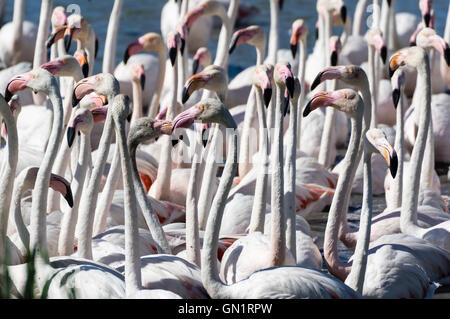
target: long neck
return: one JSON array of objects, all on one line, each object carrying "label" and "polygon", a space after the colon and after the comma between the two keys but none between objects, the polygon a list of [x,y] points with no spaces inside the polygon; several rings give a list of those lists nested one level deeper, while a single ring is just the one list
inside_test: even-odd
[{"label": "long neck", "polygon": [[[21,48],[21,44],[23,32],[23,26],[25,11],[25,0],[19,0],[14,2],[13,21],[12,19],[13,31],[13,41],[12,46],[13,52],[20,52]],[[14,64],[18,62],[20,61],[13,61]]]},{"label": "long neck", "polygon": [[[300,43],[299,63],[298,76],[301,86],[301,90],[298,102],[297,108],[301,110],[303,109],[303,107],[305,96],[306,87],[305,86],[305,79],[306,59],[307,47],[306,36]],[[302,119],[301,112],[296,112],[298,113],[297,120],[297,149],[300,149],[301,131],[301,123]]]},{"label": "long neck", "polygon": [[[48,36],[50,25],[52,5],[52,0],[43,0],[41,4],[40,16],[38,29],[35,48],[34,56],[33,61],[33,69],[38,67],[47,61],[47,50],[45,44],[45,42]],[[41,94],[34,94],[33,99],[34,103],[38,105],[42,105],[45,100],[45,95]]]},{"label": "long neck", "polygon": [[339,260],[338,251],[338,245],[339,225],[346,213],[348,205],[346,205],[346,197],[351,191],[353,179],[359,162],[358,159],[360,156],[360,143],[362,132],[362,113],[355,117],[351,117],[351,133],[349,145],[345,156],[343,160],[343,169],[340,174],[329,212],[324,237],[324,255],[329,271],[334,275],[342,280],[346,278],[348,272],[346,265]]},{"label": "long neck", "polygon": [[73,247],[75,235],[75,227],[77,223],[79,206],[84,184],[85,182],[88,163],[88,157],[91,150],[90,143],[90,131],[89,133],[81,135],[80,152],[77,166],[71,183],[71,187],[73,194],[73,207],[71,208],[65,207],[63,215],[58,243],[58,253],[62,256],[67,256],[73,253]]},{"label": "long neck", "polygon": [[97,235],[105,231],[106,227],[107,219],[113,199],[115,191],[117,187],[120,177],[120,158],[119,149],[116,143],[113,157],[105,184],[101,193],[99,196],[98,205],[96,205],[94,216],[93,235]]},{"label": "long neck", "polygon": [[[170,191],[172,171],[172,144],[170,136],[164,135],[166,136],[161,136],[162,142],[162,146],[161,150],[157,177],[152,187],[152,195],[157,199],[161,199],[168,200],[170,197]],[[178,69],[177,60],[172,69],[171,99],[167,110],[166,119],[171,120],[175,117],[176,113],[177,94],[178,78]]]},{"label": "long neck", "polygon": [[[215,60],[213,64],[226,68],[227,68],[229,55],[228,52],[228,47],[230,36],[231,36],[232,28],[231,22],[229,17],[225,15],[226,16],[220,16],[223,24],[219,37],[218,43]],[[237,1],[233,1],[232,3],[239,2]]]},{"label": "long neck", "polygon": [[136,193],[136,197],[140,207],[145,220],[148,226],[150,232],[156,243],[160,246],[159,251],[160,253],[171,254],[171,249],[166,238],[164,231],[158,219],[157,215],[152,206],[144,188],[141,181],[138,170],[136,160],[136,149],[138,145],[137,143],[132,143],[128,145],[130,155],[133,173],[134,189]]},{"label": "long neck", "polygon": [[16,123],[7,103],[4,100],[0,102],[0,112],[2,115],[8,129],[7,152],[7,157],[4,159],[2,176],[0,184],[0,220],[1,224],[0,245],[0,262],[4,263],[7,251],[6,248],[6,237],[10,205],[12,196],[12,192],[14,184],[14,180],[18,157],[18,140]]},{"label": "long neck", "polygon": [[115,64],[114,62],[115,58],[117,38],[118,29],[120,22],[120,16],[123,3],[123,0],[115,0],[111,13],[109,21],[105,44],[103,63],[102,70],[103,73],[113,73]]},{"label": "long neck", "polygon": [[[389,35],[390,29],[390,12],[391,8],[389,6],[387,2],[389,2],[386,0],[382,0],[381,14],[380,19],[380,28],[384,36]],[[388,47],[388,51],[389,50],[393,49],[390,47]],[[390,44],[387,40],[388,44],[388,45]]]},{"label": "long neck", "polygon": [[398,161],[398,167],[397,171],[396,178],[392,179],[391,185],[392,197],[392,204],[388,203],[390,208],[397,208],[402,206],[403,182],[404,155],[404,100],[403,93],[404,92],[400,91],[400,97],[397,108],[396,113],[396,131],[394,147],[397,153]]},{"label": "long neck", "polygon": [[364,149],[364,186],[360,222],[357,245],[356,246],[351,269],[345,282],[346,284],[360,293],[362,293],[367,263],[369,245],[370,243],[370,238],[372,214],[372,184],[371,161],[371,153]]},{"label": "long neck", "polygon": [[411,155],[408,179],[405,185],[405,196],[403,197],[401,214],[400,219],[400,227],[402,232],[407,234],[416,235],[421,232],[421,228],[417,224],[417,210],[420,181],[423,160],[425,151],[429,125],[431,118],[431,88],[430,71],[428,55],[426,54],[421,63],[417,67],[418,78],[417,81],[417,87],[421,89],[420,100],[419,107],[424,108],[420,114],[418,133],[414,145],[413,151]]},{"label": "long neck", "polygon": [[369,81],[371,97],[371,117],[370,128],[375,128],[377,125],[377,115],[376,111],[377,101],[377,86],[376,81],[377,81],[376,77],[375,58],[375,48],[369,44],[368,49],[369,74]]},{"label": "long neck", "polygon": [[217,298],[224,297],[228,290],[227,286],[222,282],[219,276],[217,264],[217,251],[220,228],[226,201],[232,185],[233,179],[237,170],[237,134],[235,131],[231,137],[230,145],[225,166],[220,183],[213,202],[211,212],[207,222],[204,238],[204,251],[202,255],[202,260],[201,275],[203,284],[209,295],[213,298]]},{"label": "long neck", "polygon": [[63,111],[61,99],[59,92],[57,88],[56,79],[52,77],[52,87],[49,93],[49,97],[52,103],[53,109],[53,119],[52,128],[47,149],[38,172],[34,190],[33,191],[33,198],[31,210],[30,229],[31,236],[30,241],[31,249],[37,248],[39,250],[43,253],[44,258],[46,258],[47,251],[46,230],[46,215],[48,188],[51,170],[61,143],[63,130]]},{"label": "long neck", "polygon": [[155,118],[158,112],[159,108],[159,104],[160,100],[165,77],[166,67],[167,54],[165,48],[163,48],[157,52],[158,54],[158,67],[157,86],[155,92],[151,101],[151,104],[149,108],[149,113],[148,115],[153,118]]},{"label": "long neck", "polygon": [[119,148],[120,158],[120,163],[122,168],[122,172],[124,192],[124,207],[125,229],[125,274],[126,292],[127,296],[135,293],[142,288],[141,273],[141,263],[139,251],[139,241],[138,216],[136,202],[136,195],[134,191],[134,184],[132,174],[132,170],[129,151],[127,147],[125,125],[125,121],[116,118],[114,119],[115,125],[116,135],[118,139],[117,146]]},{"label": "long neck", "polygon": [[296,213],[296,165],[297,125],[297,99],[292,99],[290,107],[290,111],[289,126],[286,135],[286,141],[287,149],[284,170],[286,177],[284,184],[284,201],[285,211],[287,215],[286,218],[286,237],[287,246],[296,261],[296,258]]},{"label": "long neck", "polygon": [[279,28],[279,24],[278,20],[279,10],[277,1],[273,0],[270,0],[270,23],[269,42],[268,51],[267,62],[273,65],[277,64],[277,55],[279,43],[279,34],[278,36]]},{"label": "long neck", "polygon": [[363,22],[366,9],[368,2],[368,0],[359,0],[356,6],[355,12],[354,15],[352,33],[353,36],[361,36],[363,32]]},{"label": "long neck", "polygon": [[268,179],[269,155],[267,129],[265,111],[262,100],[262,90],[255,86],[253,86],[255,93],[259,126],[259,143],[258,170],[255,188],[255,192],[250,223],[249,226],[249,232],[257,232],[255,231],[264,232],[264,225],[266,209],[266,203]]},{"label": "long neck", "polygon": [[242,179],[250,170],[252,166],[251,162],[251,158],[254,152],[254,146],[252,150],[250,149],[253,145],[250,142],[252,131],[252,124],[254,121],[255,116],[256,100],[256,93],[253,85],[247,101],[246,109],[244,117],[244,122],[241,137],[239,157],[239,177]]},{"label": "long neck", "polygon": [[[442,56],[441,55],[440,69],[441,75],[446,85],[448,89],[450,85],[450,68],[447,64],[444,57]],[[450,5],[447,13],[447,17],[445,26],[444,35],[443,39],[448,43],[450,43]]]},{"label": "long neck", "polygon": [[271,179],[271,243],[272,265],[280,265],[284,262],[286,245],[285,230],[284,201],[284,185],[283,162],[283,127],[282,102],[284,91],[284,87],[277,85],[276,105],[275,116],[275,125],[274,140],[272,145],[273,149],[271,153],[272,158],[271,159],[272,163],[271,168],[272,172]]},{"label": "long neck", "polygon": [[140,83],[137,81],[132,81],[133,102],[133,110],[131,119],[130,123],[130,127],[132,126],[135,121],[143,116],[142,94],[142,89]]},{"label": "long neck", "polygon": [[[108,111],[98,149],[98,155],[91,174],[88,187],[83,194],[81,199],[79,225],[77,225],[78,249],[78,255],[83,258],[92,259],[92,240],[93,224],[95,209],[97,205],[98,194],[103,173],[110,147],[114,127],[111,112]],[[109,103],[112,103],[114,96],[108,96]]]},{"label": "long neck", "polygon": [[390,28],[389,37],[389,47],[395,50],[399,46],[398,42],[398,38],[396,20],[395,15],[396,17],[396,0],[391,0],[391,9],[389,13],[390,17],[389,19],[391,24]]},{"label": "long neck", "polygon": [[14,185],[13,195],[11,203],[11,210],[14,214],[14,221],[18,234],[24,248],[29,250],[30,236],[29,232],[24,222],[21,210],[21,200],[24,193],[29,190],[33,188],[35,179],[31,182],[26,174],[21,173],[15,180]]},{"label": "long neck", "polygon": [[201,161],[200,154],[200,150],[197,150],[197,145],[201,145],[201,133],[196,131],[197,139],[194,145],[195,149],[193,159],[186,197],[186,254],[187,260],[195,264],[200,267],[201,258],[200,249],[200,244],[198,218],[198,208],[197,201],[198,197],[197,186],[199,182],[199,170]]}]

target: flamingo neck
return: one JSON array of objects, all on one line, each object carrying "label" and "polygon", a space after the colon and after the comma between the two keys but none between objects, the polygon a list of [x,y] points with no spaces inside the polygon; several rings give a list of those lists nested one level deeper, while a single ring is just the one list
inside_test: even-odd
[{"label": "flamingo neck", "polygon": [[255,195],[253,203],[251,217],[249,227],[249,231],[250,233],[258,231],[260,232],[264,232],[264,227],[266,208],[266,203],[268,179],[269,154],[268,145],[267,126],[266,122],[265,111],[262,100],[262,90],[258,87],[253,85],[255,93],[259,125],[259,143],[258,166],[258,173],[255,188]]},{"label": "flamingo neck", "polygon": [[277,1],[273,0],[270,0],[270,22],[269,41],[268,54],[267,58],[267,62],[273,65],[277,64],[277,57],[279,42],[279,10]]},{"label": "flamingo neck", "polygon": [[417,87],[421,89],[420,101],[417,105],[421,106],[423,109],[420,113],[418,132],[414,145],[413,151],[411,155],[408,181],[405,185],[405,193],[400,216],[400,227],[402,232],[410,235],[417,236],[424,230],[417,225],[417,209],[422,167],[427,140],[427,136],[429,132],[429,127],[431,120],[431,90],[430,67],[428,55],[425,53],[424,57],[417,67],[418,78],[417,79]]},{"label": "flamingo neck", "polygon": [[369,81],[371,100],[371,117],[370,128],[374,128],[377,127],[378,122],[377,121],[377,112],[376,108],[377,104],[377,80],[376,76],[375,57],[376,56],[375,52],[375,48],[371,45],[369,45],[368,48],[368,52],[369,74]]},{"label": "flamingo neck", "polygon": [[25,13],[25,0],[19,0],[14,2],[13,17],[12,21],[13,29],[13,33],[12,52],[19,52],[21,49],[21,44],[23,33],[23,25]]},{"label": "flamingo neck", "polygon": [[[306,36],[300,43],[300,48],[298,68],[298,77],[301,85],[301,89],[299,98],[297,106],[298,109],[302,110],[303,108],[305,96],[306,89],[305,84],[305,77],[306,61],[307,49]],[[302,119],[301,112],[297,112],[297,149],[300,149],[301,131],[301,123]]]},{"label": "flamingo neck", "polygon": [[324,255],[329,271],[334,275],[342,280],[345,279],[348,273],[348,266],[339,260],[337,244],[338,246],[339,228],[340,224],[346,215],[347,209],[346,197],[351,191],[353,180],[362,151],[360,148],[362,132],[362,106],[356,115],[351,117],[351,132],[349,146],[343,160],[343,169],[340,174],[333,199],[331,204],[324,236]]},{"label": "flamingo neck", "polygon": [[142,93],[142,89],[140,84],[139,81],[132,81],[132,85],[133,103],[133,110],[131,119],[130,123],[130,127],[134,124],[136,120],[142,117],[143,117]]},{"label": "flamingo neck", "polygon": [[388,201],[389,208],[397,208],[402,206],[403,182],[404,158],[404,102],[403,93],[404,92],[400,91],[400,96],[396,112],[396,124],[397,128],[395,138],[394,149],[396,150],[398,159],[398,166],[397,171],[396,178],[391,180],[391,191],[393,195],[391,205]]},{"label": "flamingo neck", "polygon": [[225,166],[219,186],[213,201],[210,215],[208,219],[204,235],[204,251],[202,255],[202,260],[201,275],[203,284],[209,295],[213,298],[222,298],[228,295],[230,288],[221,281],[218,270],[217,263],[217,251],[220,228],[226,202],[229,193],[231,188],[237,167],[237,131],[236,128],[230,136],[232,140],[229,143],[228,153]]},{"label": "flamingo neck", "polygon": [[356,6],[353,22],[352,33],[353,36],[362,36],[363,30],[363,22],[367,6],[369,1],[367,0],[359,0]]},{"label": "flamingo neck", "polygon": [[155,118],[159,110],[159,105],[163,87],[164,83],[166,68],[167,53],[165,48],[161,48],[161,49],[157,51],[158,59],[158,69],[157,86],[154,94],[152,98],[148,116],[154,118]]},{"label": "flamingo neck", "polygon": [[120,23],[120,18],[123,2],[123,0],[115,0],[113,6],[110,17],[108,25],[107,33],[105,43],[104,55],[102,69],[102,73],[113,73],[115,64],[114,61],[116,53],[116,49],[118,28]]}]

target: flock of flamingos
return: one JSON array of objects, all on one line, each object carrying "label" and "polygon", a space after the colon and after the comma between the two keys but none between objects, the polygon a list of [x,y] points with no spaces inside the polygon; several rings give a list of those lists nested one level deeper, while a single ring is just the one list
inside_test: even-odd
[{"label": "flock of flamingos", "polygon": [[[301,13],[298,1],[270,0],[270,33],[255,24],[238,30],[235,21],[249,10],[241,1],[169,0],[161,10],[161,33],[147,32],[128,45],[118,66],[114,61],[123,0],[114,0],[106,38],[100,40],[87,20],[78,13],[69,14],[50,0],[42,0],[38,26],[24,19],[25,0],[15,0],[12,21],[1,26],[0,64],[1,160],[0,197],[0,291],[5,297],[94,298],[447,298],[450,284],[450,218],[447,195],[441,193],[441,182],[448,183],[447,169],[450,164],[450,7],[443,36],[436,33],[433,0],[411,1],[421,16],[396,11],[396,0],[358,0],[352,18],[343,0],[317,0],[316,30],[309,30],[303,18],[292,21],[290,44],[278,42],[279,11],[289,7]],[[253,53],[256,48],[256,63],[228,81],[228,58],[240,46]],[[307,218],[323,211],[328,212],[323,247],[318,247]],[[347,217],[351,194],[362,194],[360,223],[357,228]],[[373,195],[385,196],[387,209],[373,217]],[[214,26],[220,27],[215,58],[207,48]],[[93,73],[99,42],[104,48],[102,73]],[[341,260],[337,249],[341,243],[355,253],[349,260]],[[366,6],[373,5],[372,26],[365,28]],[[315,39],[313,51],[307,54],[307,40]],[[446,167],[444,175],[437,167]]]}]

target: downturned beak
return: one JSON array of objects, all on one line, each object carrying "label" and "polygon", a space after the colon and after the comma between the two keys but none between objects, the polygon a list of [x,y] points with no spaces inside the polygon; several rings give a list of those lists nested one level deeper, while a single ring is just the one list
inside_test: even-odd
[{"label": "downturned beak", "polygon": [[286,87],[288,91],[290,98],[293,98],[294,94],[295,86],[295,81],[293,77],[290,76],[286,78]]},{"label": "downturned beak", "polygon": [[50,35],[45,44],[46,44],[47,49],[48,49],[56,42],[61,39],[63,39],[65,33],[66,27],[67,26],[59,26],[61,27],[57,27]]},{"label": "downturned beak", "polygon": [[323,71],[319,73],[318,73],[313,82],[312,83],[310,90],[311,89],[312,92],[322,81],[321,78],[323,73],[324,73]]},{"label": "downturned beak", "polygon": [[231,53],[236,49],[237,45],[237,43],[239,36],[235,34],[232,37],[232,38],[230,42],[229,50],[229,54],[233,54]]},{"label": "downturned beak", "polygon": [[63,195],[66,201],[70,207],[73,207],[73,197],[70,185],[64,178],[59,176],[55,174],[51,174],[50,179],[50,187]]},{"label": "downturned beak", "polygon": [[143,91],[145,87],[146,77],[145,73],[144,72],[143,74],[141,74],[139,79],[140,81],[141,88]]},{"label": "downturned beak", "polygon": [[426,13],[423,18],[424,18],[425,25],[426,27],[430,27],[431,16],[430,13]]},{"label": "downturned beak", "polygon": [[171,47],[169,50],[169,55],[172,67],[173,66],[174,66],[176,61],[177,53],[177,48],[175,47]]},{"label": "downturned beak", "polygon": [[136,40],[128,45],[125,51],[123,60],[124,64],[126,64],[130,57],[135,54],[142,50],[143,47],[139,40]]},{"label": "downturned beak", "polygon": [[298,49],[298,44],[291,44],[290,47],[293,59],[294,57],[295,59]]},{"label": "downturned beak", "polygon": [[283,101],[283,117],[285,117],[288,112],[289,107],[290,103],[289,97],[285,97]]},{"label": "downturned beak", "polygon": [[391,174],[392,177],[395,178],[398,167],[398,158],[395,150],[393,150],[393,154],[390,157],[390,163],[389,167]]},{"label": "downturned beak", "polygon": [[303,117],[305,117],[314,110],[320,107],[325,107],[332,106],[335,101],[338,100],[343,97],[342,93],[339,91],[333,91],[329,92],[325,91],[321,91],[321,92],[316,93],[308,103],[307,103],[303,112]]},{"label": "downturned beak", "polygon": [[331,66],[336,66],[338,62],[338,55],[337,51],[333,51],[331,54]]},{"label": "downturned beak", "polygon": [[14,94],[15,94],[19,91],[26,89],[28,83],[33,76],[30,72],[28,72],[23,74],[13,77],[7,85],[5,91],[4,97],[7,103],[8,102],[9,102]]},{"label": "downturned beak", "polygon": [[281,11],[283,8],[284,0],[278,0],[279,8]]},{"label": "downturned beak", "polygon": [[99,37],[95,36],[95,48],[94,59],[98,57],[97,56],[99,48],[99,43],[98,38]]},{"label": "downturned beak", "polygon": [[71,28],[69,27],[67,27],[64,34],[64,43],[66,52],[68,52],[70,49],[71,44],[72,40],[73,32]]},{"label": "downturned beak", "polygon": [[319,36],[319,29],[316,25],[315,30],[315,40],[318,40]]},{"label": "downturned beak", "polygon": [[75,128],[73,127],[68,127],[67,130],[67,139],[69,148],[71,147],[75,138],[76,132]]},{"label": "downturned beak", "polygon": [[264,103],[266,107],[267,109],[269,105],[271,100],[272,94],[272,88],[267,88],[265,89],[264,89],[263,93]]},{"label": "downturned beak", "polygon": [[89,73],[89,66],[87,62],[81,66],[82,68],[82,72],[85,78],[88,77]]},{"label": "downturned beak", "polygon": [[445,48],[444,52],[444,56],[447,66],[449,66],[450,68],[450,48],[448,47],[446,48]]},{"label": "downturned beak", "polygon": [[194,106],[190,108],[179,114],[175,118],[172,122],[173,124],[173,130],[175,130],[178,128],[189,128],[194,122],[197,117],[201,112],[201,111],[198,107]]},{"label": "downturned beak", "polygon": [[188,100],[190,96],[189,91],[187,87],[185,87],[183,88],[182,97],[182,103],[185,104]]},{"label": "downturned beak", "polygon": [[345,25],[346,22],[347,14],[347,10],[345,5],[343,5],[340,10],[340,15],[342,20]]},{"label": "downturned beak", "polygon": [[383,46],[380,51],[380,56],[382,60],[383,64],[387,63],[386,62],[387,56],[387,47],[385,46]]},{"label": "downturned beak", "polygon": [[181,54],[183,57],[185,47],[186,41],[183,37],[180,37],[180,44],[181,42],[180,49]]},{"label": "downturned beak", "polygon": [[392,94],[393,102],[395,109],[397,108],[400,97],[400,90],[396,88],[396,89],[393,90]]},{"label": "downturned beak", "polygon": [[193,65],[192,70],[193,68],[193,74],[196,74],[198,70],[199,66],[199,61],[198,59],[194,59],[193,61]]},{"label": "downturned beak", "polygon": [[73,205],[73,197],[72,192],[70,187],[71,186],[67,187],[66,191],[66,195],[64,197],[70,208],[71,207],[72,209]]},{"label": "downturned beak", "polygon": [[310,100],[306,105],[303,112],[303,117],[305,117],[309,115],[309,112],[310,114],[312,110],[313,110],[311,106],[313,100]]}]

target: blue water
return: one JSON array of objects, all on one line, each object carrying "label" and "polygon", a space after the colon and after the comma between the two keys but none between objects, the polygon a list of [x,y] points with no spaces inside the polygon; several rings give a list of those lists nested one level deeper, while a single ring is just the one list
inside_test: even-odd
[{"label": "blue water", "polygon": [[[116,57],[116,64],[120,62],[127,44],[134,40],[139,36],[148,32],[160,32],[160,13],[162,8],[167,1],[157,0],[124,0],[118,37]],[[110,14],[114,1],[110,0],[95,1],[89,0],[59,0],[53,2],[53,6],[61,5],[66,7],[71,4],[78,4],[81,10],[81,14],[86,17],[98,36],[100,44],[99,53],[96,60],[95,71],[100,73],[102,63],[104,43]],[[280,48],[289,48],[289,33],[292,22],[298,18],[303,18],[307,23],[310,31],[308,39],[308,48],[311,52],[314,42],[314,36],[313,32],[317,17],[316,6],[316,0],[285,0],[283,9],[280,13],[280,35]],[[244,46],[238,48],[230,57],[230,71],[234,73],[248,66],[254,64],[256,53]],[[248,24],[262,25],[268,33],[270,23],[269,14],[269,0],[242,0],[241,4],[257,6],[259,13],[247,21]],[[439,34],[443,35],[449,0],[434,0],[434,7],[436,14],[436,29]],[[406,11],[420,16],[418,0],[398,0],[397,5],[397,12]],[[41,1],[27,1],[26,19],[38,24]],[[4,21],[11,21],[12,15],[13,1],[9,0],[5,7]],[[349,15],[353,16],[354,8],[358,0],[344,0],[348,10]],[[214,50],[218,34],[214,34],[208,47]]]}]

